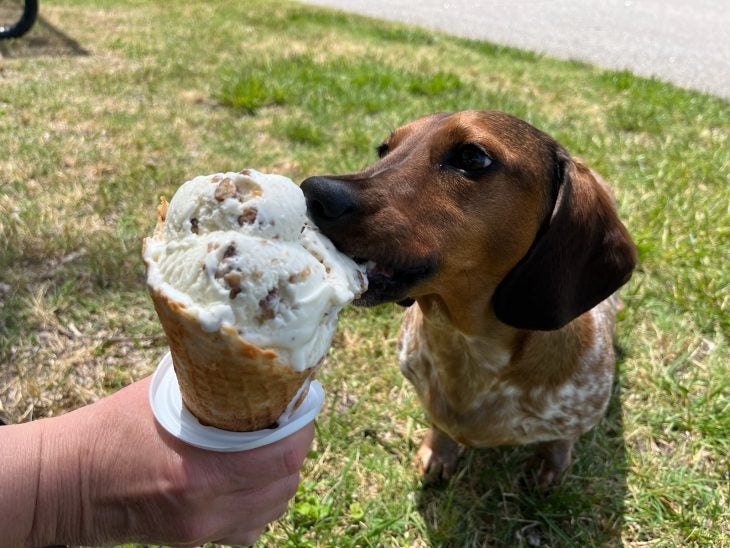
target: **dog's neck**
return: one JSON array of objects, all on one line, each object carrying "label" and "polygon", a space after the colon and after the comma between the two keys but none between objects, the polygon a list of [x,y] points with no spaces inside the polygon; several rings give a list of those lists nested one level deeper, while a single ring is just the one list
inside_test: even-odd
[{"label": "dog's neck", "polygon": [[459,301],[449,301],[438,295],[431,295],[416,299],[424,319],[423,328],[427,331],[430,339],[439,338],[444,348],[470,348],[484,360],[489,353],[490,368],[496,371],[505,366],[511,361],[514,349],[521,336],[519,331],[498,321],[491,307],[489,298],[479,297],[475,299]]},{"label": "dog's neck", "polygon": [[558,384],[571,375],[580,362],[578,355],[594,337],[593,318],[588,314],[559,330],[551,331],[527,331],[514,328],[498,321],[488,299],[475,298],[467,302],[449,301],[436,294],[416,299],[422,316],[421,327],[432,351],[436,348],[440,355],[433,365],[444,373],[444,377],[454,384],[454,390],[458,393],[460,380],[474,368],[483,372],[489,371],[496,377],[513,377],[528,384]]},{"label": "dog's neck", "polygon": [[[429,383],[435,382],[439,391],[452,408],[460,412],[467,412],[471,406],[482,401],[483,396],[493,390],[495,385],[509,368],[513,360],[512,329],[495,321],[494,330],[489,330],[493,322],[475,319],[472,315],[476,312],[452,309],[445,300],[436,295],[417,299],[418,309],[411,311],[418,320],[416,324],[419,331],[423,355],[428,357],[422,364],[427,364],[430,372],[423,377],[430,379]],[[428,391],[432,388],[421,388]]]},{"label": "dog's neck", "polygon": [[476,296],[468,292],[455,292],[450,295],[432,294],[416,298],[416,300],[423,314],[434,326],[442,324],[444,328],[451,330],[455,329],[469,337],[491,336],[496,335],[500,337],[509,339],[516,330],[498,321],[493,311],[491,304],[492,293],[486,292]]}]

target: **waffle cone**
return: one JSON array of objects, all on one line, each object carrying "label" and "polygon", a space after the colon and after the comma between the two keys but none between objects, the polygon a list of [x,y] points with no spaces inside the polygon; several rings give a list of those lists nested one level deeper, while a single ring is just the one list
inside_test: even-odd
[{"label": "waffle cone", "polygon": [[192,414],[203,424],[231,431],[254,431],[272,426],[287,409],[290,403],[296,398],[292,410],[299,406],[306,396],[310,381],[314,376],[318,364],[302,371],[297,371],[282,362],[275,351],[258,347],[243,340],[231,325],[223,325],[219,330],[211,332],[205,331],[196,317],[189,312],[186,307],[155,288],[149,290],[157,313],[167,337],[183,401]]}]

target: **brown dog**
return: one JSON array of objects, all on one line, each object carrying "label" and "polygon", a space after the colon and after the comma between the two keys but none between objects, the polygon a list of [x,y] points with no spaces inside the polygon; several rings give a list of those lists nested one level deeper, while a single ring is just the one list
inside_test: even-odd
[{"label": "brown dog", "polygon": [[615,364],[612,336],[618,299],[612,294],[629,279],[636,262],[636,251],[628,233],[618,218],[608,185],[552,138],[523,121],[496,111],[467,111],[454,114],[440,113],[420,118],[394,131],[378,149],[380,160],[356,174],[310,178],[302,183],[311,219],[345,253],[368,264],[369,289],[356,304],[373,305],[389,301],[412,305],[406,313],[400,336],[400,367],[416,390],[433,426],[417,454],[423,470],[430,478],[451,476],[462,445],[481,447],[538,442],[538,484],[545,487],[556,481],[570,464],[573,442],[595,425],[604,414],[610,395]]}]

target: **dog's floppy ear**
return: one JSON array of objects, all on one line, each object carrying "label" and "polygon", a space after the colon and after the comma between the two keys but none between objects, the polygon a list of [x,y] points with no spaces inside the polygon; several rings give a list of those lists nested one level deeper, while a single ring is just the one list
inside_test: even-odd
[{"label": "dog's floppy ear", "polygon": [[586,166],[570,157],[566,151],[562,150],[555,153],[555,178],[553,186],[557,191],[553,212],[526,255],[507,275],[498,286],[493,297],[493,304],[497,319],[509,325],[524,329],[547,330],[557,329],[596,305],[609,296],[629,279],[637,261],[636,249],[626,229],[617,216],[613,199],[606,185],[598,181]]}]

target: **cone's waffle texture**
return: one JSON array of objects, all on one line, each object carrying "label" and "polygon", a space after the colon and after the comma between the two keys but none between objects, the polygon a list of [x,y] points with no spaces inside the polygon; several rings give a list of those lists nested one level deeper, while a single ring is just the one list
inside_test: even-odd
[{"label": "cone's waffle texture", "polygon": [[150,292],[156,310],[167,337],[184,404],[202,424],[233,431],[253,431],[273,426],[302,389],[292,409],[296,408],[306,397],[309,381],[314,377],[316,366],[297,372],[279,361],[276,352],[259,348],[244,341],[231,325],[213,332],[205,332],[197,319],[186,310],[184,306],[152,288]]}]

